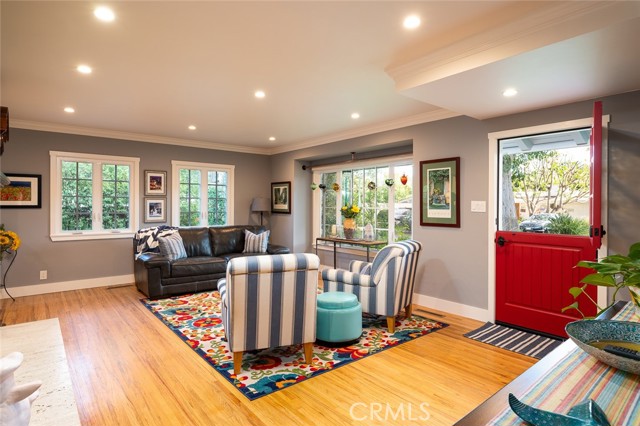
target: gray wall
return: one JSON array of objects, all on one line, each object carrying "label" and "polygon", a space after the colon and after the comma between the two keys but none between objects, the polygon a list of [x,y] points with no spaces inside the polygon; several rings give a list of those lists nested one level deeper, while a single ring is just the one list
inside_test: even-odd
[{"label": "gray wall", "polygon": [[[7,279],[11,287],[133,274],[132,245],[131,239],[51,242],[49,235],[49,183],[49,150],[140,157],[140,177],[139,188],[143,188],[144,170],[166,170],[171,183],[171,160],[176,160],[235,165],[235,196],[234,211],[236,224],[259,224],[259,216],[250,214],[251,199],[256,196],[269,197],[270,183],[265,179],[271,172],[268,156],[149,143],[18,129],[12,128],[10,140],[0,161],[0,169],[6,173],[42,174],[42,209],[0,209],[0,223],[4,223],[6,228],[17,232],[22,240],[22,246]],[[167,196],[167,212],[171,212],[171,189],[169,185]],[[48,270],[48,280],[39,280],[39,270]],[[144,216],[141,210],[139,221],[140,227],[156,225],[143,223]],[[141,205],[145,194],[141,190],[140,199]]]},{"label": "gray wall", "polygon": [[[346,155],[351,151],[368,150],[407,140],[413,141],[414,168],[418,168],[420,160],[461,156],[461,228],[420,227],[418,217],[414,218],[414,238],[422,242],[424,246],[417,277],[416,291],[420,294],[482,309],[488,309],[488,240],[488,219],[485,213],[472,213],[469,206],[472,200],[488,201],[489,187],[487,167],[489,163],[488,133],[590,117],[594,101],[590,100],[562,106],[481,121],[464,116],[419,125],[274,156],[272,160],[272,176],[282,180],[297,179],[296,183],[304,186],[302,194],[295,192],[297,208],[289,219],[281,222],[279,232],[289,234],[289,242],[298,249],[311,250],[312,245],[309,176],[300,173],[292,164],[297,161],[315,160],[319,158]],[[630,244],[640,240],[640,171],[640,91],[604,98],[604,113],[612,116],[609,129],[608,247],[610,252],[626,253]],[[414,200],[414,210],[419,212],[419,198]],[[323,256],[325,265],[333,263],[329,256]]]},{"label": "gray wall", "polygon": [[[457,117],[276,155],[270,157],[181,147],[13,129],[5,155],[1,157],[3,171],[43,174],[43,209],[0,210],[0,221],[20,234],[25,241],[10,277],[11,286],[39,283],[38,270],[49,269],[49,282],[129,274],[132,270],[130,240],[51,243],[49,239],[48,151],[53,150],[136,156],[141,157],[141,169],[170,170],[170,159],[230,164],[236,164],[236,223],[255,223],[259,218],[249,217],[248,210],[252,197],[259,195],[269,197],[271,181],[292,181],[292,215],[276,214],[267,216],[267,223],[272,230],[272,241],[302,251],[312,251],[311,218],[311,172],[302,170],[302,165],[342,155],[349,159],[349,152],[369,152],[412,143],[414,167],[422,160],[461,156],[461,229],[420,227],[418,218],[414,218],[414,238],[424,243],[418,274],[417,293],[482,309],[488,306],[487,293],[488,219],[485,213],[470,213],[470,200],[487,200],[489,192],[487,167],[489,156],[487,133],[589,117],[592,109],[592,100],[567,105],[482,121],[466,117]],[[629,244],[640,240],[640,150],[640,91],[604,98],[604,113],[611,115],[609,135],[608,243],[610,252],[626,253]],[[415,212],[420,208],[417,197],[414,201]]]}]

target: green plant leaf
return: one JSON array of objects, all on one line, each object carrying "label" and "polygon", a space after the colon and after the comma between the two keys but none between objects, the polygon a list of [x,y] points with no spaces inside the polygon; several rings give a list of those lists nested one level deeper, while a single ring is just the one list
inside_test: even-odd
[{"label": "green plant leaf", "polygon": [[579,311],[579,305],[577,301],[561,309],[561,312],[565,313],[564,312],[571,309],[575,309]]},{"label": "green plant leaf", "polygon": [[625,256],[619,255],[615,254],[617,255],[611,255],[601,259],[600,264],[625,264],[630,262],[632,258]]},{"label": "green plant leaf", "polygon": [[582,278],[580,282],[587,284],[594,285],[610,287],[616,287],[616,282],[614,277],[610,275],[604,275],[597,273],[593,273],[595,274],[590,274]]},{"label": "green plant leaf", "polygon": [[584,286],[582,287],[571,287],[569,290],[574,299],[584,292]]},{"label": "green plant leaf", "polygon": [[624,285],[627,286],[637,286],[640,282],[640,272],[636,272],[628,276],[624,281]]},{"label": "green plant leaf", "polygon": [[636,260],[640,260],[640,242],[638,242],[631,245],[628,256],[632,259]]}]

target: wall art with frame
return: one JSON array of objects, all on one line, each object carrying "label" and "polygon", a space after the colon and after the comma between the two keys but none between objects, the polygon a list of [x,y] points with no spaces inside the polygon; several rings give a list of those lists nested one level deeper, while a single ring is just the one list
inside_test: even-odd
[{"label": "wall art with frame", "polygon": [[145,182],[144,186],[145,190],[144,195],[167,195],[167,171],[157,171],[145,170]]},{"label": "wall art with frame", "polygon": [[291,214],[291,182],[289,181],[287,182],[277,182],[271,183],[271,213],[278,213]]},{"label": "wall art with frame", "polygon": [[166,222],[166,198],[144,198],[144,222]]},{"label": "wall art with frame", "polygon": [[42,190],[41,179],[41,175],[29,174],[18,174],[6,173],[5,175],[10,180],[10,184],[0,188],[0,208],[41,208],[41,196]]},{"label": "wall art with frame", "polygon": [[460,227],[460,157],[452,157],[443,159],[420,161],[420,186],[421,190],[420,203],[420,226]]}]

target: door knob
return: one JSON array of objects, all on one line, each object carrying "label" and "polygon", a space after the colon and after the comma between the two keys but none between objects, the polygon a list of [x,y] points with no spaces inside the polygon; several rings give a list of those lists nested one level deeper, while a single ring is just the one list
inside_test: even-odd
[{"label": "door knob", "polygon": [[507,241],[507,240],[503,238],[505,237],[499,236],[496,241],[499,246],[504,246]]}]

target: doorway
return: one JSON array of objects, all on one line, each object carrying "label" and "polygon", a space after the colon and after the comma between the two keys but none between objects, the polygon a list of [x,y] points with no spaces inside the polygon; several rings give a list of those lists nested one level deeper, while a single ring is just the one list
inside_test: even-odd
[{"label": "doorway", "polygon": [[[558,336],[564,336],[564,326],[568,322],[582,317],[575,311],[562,312],[562,308],[574,302],[568,290],[577,284],[587,271],[573,266],[581,259],[596,259],[599,244],[594,242],[592,224],[594,217],[591,210],[595,208],[599,214],[606,209],[593,205],[593,193],[601,184],[588,176],[598,165],[591,158],[594,150],[590,141],[592,118],[567,122],[491,134],[493,164],[490,173],[493,191],[489,198],[490,218],[489,310],[496,322]],[[607,297],[593,287],[591,296],[595,299]],[[597,178],[606,175],[606,168]],[[587,316],[593,312],[583,311]],[[589,302],[580,306],[589,307]]]}]

